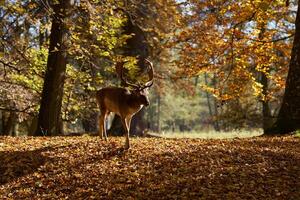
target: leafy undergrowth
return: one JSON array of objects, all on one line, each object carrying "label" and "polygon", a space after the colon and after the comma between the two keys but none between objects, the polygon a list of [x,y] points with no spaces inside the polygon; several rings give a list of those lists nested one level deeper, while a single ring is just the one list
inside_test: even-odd
[{"label": "leafy undergrowth", "polygon": [[98,137],[54,137],[50,138],[42,137],[37,138],[27,137],[0,137],[0,199],[137,199],[300,199],[300,138],[287,136],[285,137],[262,137],[247,139],[217,140],[185,139],[139,138],[131,138],[132,149],[126,151],[122,150],[124,138],[110,138],[108,142],[101,141]]}]

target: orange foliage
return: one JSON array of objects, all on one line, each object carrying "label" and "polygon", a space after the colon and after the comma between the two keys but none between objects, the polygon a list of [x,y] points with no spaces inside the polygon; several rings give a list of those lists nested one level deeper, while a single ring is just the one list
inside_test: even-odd
[{"label": "orange foliage", "polygon": [[[271,82],[269,94],[269,99],[277,91],[282,89],[284,85],[284,81],[287,71],[291,47],[291,41],[293,34],[293,21],[292,6],[288,7],[285,6],[285,1],[262,0],[230,1],[199,1],[189,0],[186,7],[183,8],[186,12],[185,20],[186,26],[176,35],[176,39],[171,42],[179,48],[178,52],[179,56],[176,62],[178,68],[177,75],[187,77],[197,76],[203,72],[209,72],[215,75],[218,79],[218,84],[212,89],[217,96],[222,99],[230,97],[234,98],[249,92],[249,84],[253,94],[258,97],[264,99],[260,82],[259,73],[264,73]],[[215,92],[216,88],[219,92]]]}]

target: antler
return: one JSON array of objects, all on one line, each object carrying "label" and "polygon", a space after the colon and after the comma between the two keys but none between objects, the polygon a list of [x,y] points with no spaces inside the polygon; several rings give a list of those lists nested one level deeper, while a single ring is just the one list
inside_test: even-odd
[{"label": "antler", "polygon": [[132,83],[126,82],[128,81],[124,78],[123,74],[124,75],[123,71],[124,72],[123,68],[124,70],[124,66],[125,62],[118,62],[116,65],[116,72],[119,77],[121,80],[121,85],[126,86],[124,87],[129,86],[130,86],[136,89],[137,89],[141,88],[137,85]]},{"label": "antler", "polygon": [[142,89],[144,89],[152,86],[153,84],[154,75],[154,71],[152,62],[151,62],[147,59],[145,59],[145,63],[146,61],[149,65],[150,69],[148,73],[149,77],[149,80],[147,81]]},{"label": "antler", "polygon": [[119,77],[121,80],[121,84],[126,87],[126,86],[130,86],[138,90],[142,90],[146,88],[151,87],[153,85],[154,71],[152,62],[151,62],[147,59],[145,59],[145,62],[149,64],[150,70],[148,71],[149,79],[144,85],[145,86],[141,86],[131,83],[127,82],[127,81],[124,77],[124,66],[125,62],[118,62],[116,65],[116,72]]}]

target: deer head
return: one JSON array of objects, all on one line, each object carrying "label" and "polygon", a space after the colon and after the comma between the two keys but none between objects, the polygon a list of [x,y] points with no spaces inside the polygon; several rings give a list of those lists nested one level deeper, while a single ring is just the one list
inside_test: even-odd
[{"label": "deer head", "polygon": [[134,114],[141,110],[143,106],[149,106],[149,100],[147,94],[147,89],[151,87],[153,83],[154,72],[152,63],[149,60],[145,59],[145,63],[147,63],[149,67],[149,71],[148,72],[149,78],[147,82],[143,84],[139,84],[129,83],[124,77],[124,63],[118,63],[116,66],[116,70],[117,74],[121,80],[122,85],[126,87],[130,87],[130,89],[119,87],[109,87],[103,88],[97,91],[96,99],[100,109],[101,113],[99,117],[99,133],[101,138],[105,138],[107,141],[107,137],[105,124],[106,116],[111,112],[112,112],[120,116],[123,125],[126,132],[125,134],[126,138],[125,149],[127,149],[130,147],[129,142],[129,132],[131,120]]}]

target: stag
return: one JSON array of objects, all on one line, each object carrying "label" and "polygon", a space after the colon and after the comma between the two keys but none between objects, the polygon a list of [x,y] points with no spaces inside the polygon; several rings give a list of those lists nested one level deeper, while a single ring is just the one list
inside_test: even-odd
[{"label": "stag", "polygon": [[107,136],[105,124],[106,117],[112,112],[120,116],[122,124],[125,130],[125,134],[126,140],[125,145],[125,149],[130,149],[129,139],[129,135],[131,120],[133,116],[145,106],[149,106],[149,100],[147,94],[147,89],[153,85],[153,80],[154,72],[152,63],[149,60],[145,59],[145,63],[147,63],[150,68],[148,72],[149,80],[144,84],[139,84],[129,83],[124,77],[124,63],[119,63],[116,67],[116,71],[122,82],[125,87],[130,87],[130,89],[119,87],[108,87],[98,90],[96,95],[97,103],[100,109],[99,124],[99,132],[101,139],[105,138],[107,141]]}]

